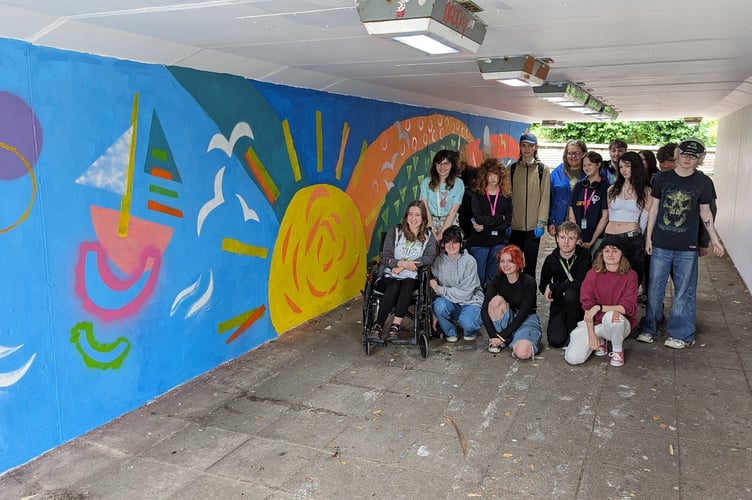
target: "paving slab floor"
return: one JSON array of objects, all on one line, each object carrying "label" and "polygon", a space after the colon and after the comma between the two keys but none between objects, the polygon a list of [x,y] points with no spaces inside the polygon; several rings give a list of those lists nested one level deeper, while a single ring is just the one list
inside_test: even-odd
[{"label": "paving slab floor", "polygon": [[[456,499],[479,498],[520,499],[752,499],[752,358],[751,341],[752,300],[730,259],[710,256],[700,259],[696,345],[683,351],[627,339],[625,367],[611,367],[607,358],[592,358],[576,368],[564,362],[562,350],[545,346],[535,361],[516,361],[507,350],[491,355],[485,338],[454,343],[433,339],[426,360],[416,346],[379,346],[368,356],[362,344],[362,301],[359,297],[255,350],[173,390],[154,401],[0,476],[0,498],[109,499]],[[554,240],[546,235],[542,244],[540,260],[553,248]],[[539,296],[541,318],[545,328],[548,308]]]}]

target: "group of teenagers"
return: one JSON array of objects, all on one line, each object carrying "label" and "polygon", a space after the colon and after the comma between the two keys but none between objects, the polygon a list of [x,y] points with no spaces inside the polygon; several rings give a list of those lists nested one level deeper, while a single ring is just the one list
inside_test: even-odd
[{"label": "group of teenagers", "polygon": [[[591,355],[610,356],[611,366],[624,366],[624,339],[639,326],[638,341],[653,343],[661,337],[659,326],[664,320],[664,296],[669,278],[673,280],[674,294],[666,329],[668,337],[663,344],[676,350],[694,344],[698,257],[706,254],[711,246],[716,257],[725,253],[714,226],[715,194],[712,180],[698,169],[706,153],[704,143],[694,138],[663,146],[655,157],[650,151],[631,152],[623,140],[611,141],[608,162],[578,139],[567,141],[560,166],[551,171],[538,159],[538,139],[528,132],[520,137],[520,156],[508,168],[492,157],[476,168],[465,166],[460,176],[459,153],[443,149],[434,156],[429,174],[420,184],[420,199],[410,202],[400,224],[384,236],[377,287],[383,292],[378,313],[368,335],[368,342],[381,343],[397,340],[422,268],[430,268],[430,286],[433,292],[433,327],[444,333],[447,342],[457,342],[460,329],[464,340],[475,341],[483,325],[489,337],[488,351],[498,353],[508,345],[517,359],[530,359],[539,352],[543,332],[537,312],[537,292],[551,304],[546,335],[550,347],[565,348],[565,360],[571,364],[583,364]],[[535,279],[540,239],[547,230],[556,239],[556,248],[544,259],[538,284]],[[640,288],[646,291],[646,316],[638,320]],[[387,318],[393,312],[392,324],[384,331]]]}]

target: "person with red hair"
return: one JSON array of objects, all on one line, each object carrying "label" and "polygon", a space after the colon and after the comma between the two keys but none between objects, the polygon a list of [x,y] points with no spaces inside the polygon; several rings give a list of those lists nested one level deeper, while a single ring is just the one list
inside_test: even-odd
[{"label": "person with red hair", "polygon": [[525,268],[525,259],[519,247],[515,245],[507,245],[497,253],[499,272],[488,286],[481,312],[482,318],[489,337],[489,352],[498,353],[507,345],[511,346],[515,357],[528,360],[538,353],[542,332],[540,321],[536,311],[536,283],[533,277],[523,272]]}]

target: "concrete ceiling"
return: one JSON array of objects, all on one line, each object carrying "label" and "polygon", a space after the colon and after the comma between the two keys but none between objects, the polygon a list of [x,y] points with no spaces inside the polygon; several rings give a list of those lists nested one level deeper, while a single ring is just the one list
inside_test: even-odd
[{"label": "concrete ceiling", "polygon": [[547,81],[576,81],[620,111],[619,120],[681,119],[690,115],[716,119],[752,103],[752,3],[748,0],[633,0],[626,2],[611,0],[475,0],[489,29],[479,52],[431,57],[397,42],[368,35],[359,18],[354,0],[75,0],[0,0],[0,37],[19,39],[40,45],[152,63],[181,66],[245,76],[252,79],[350,95],[533,122],[544,120],[585,121],[585,117],[536,98],[529,87],[517,88],[482,79],[477,63],[478,58],[527,55],[553,59]]}]

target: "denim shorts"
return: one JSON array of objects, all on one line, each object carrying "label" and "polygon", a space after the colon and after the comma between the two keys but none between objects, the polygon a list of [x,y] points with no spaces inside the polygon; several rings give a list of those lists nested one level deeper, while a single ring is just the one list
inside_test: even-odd
[{"label": "denim shorts", "polygon": [[[539,345],[542,338],[542,329],[538,315],[534,312],[528,316],[513,334],[513,339],[509,344],[512,348],[516,342],[523,339],[532,342],[535,355],[539,352]],[[501,319],[493,322],[496,331],[502,331],[514,319],[515,315],[508,307],[507,311]]]}]

